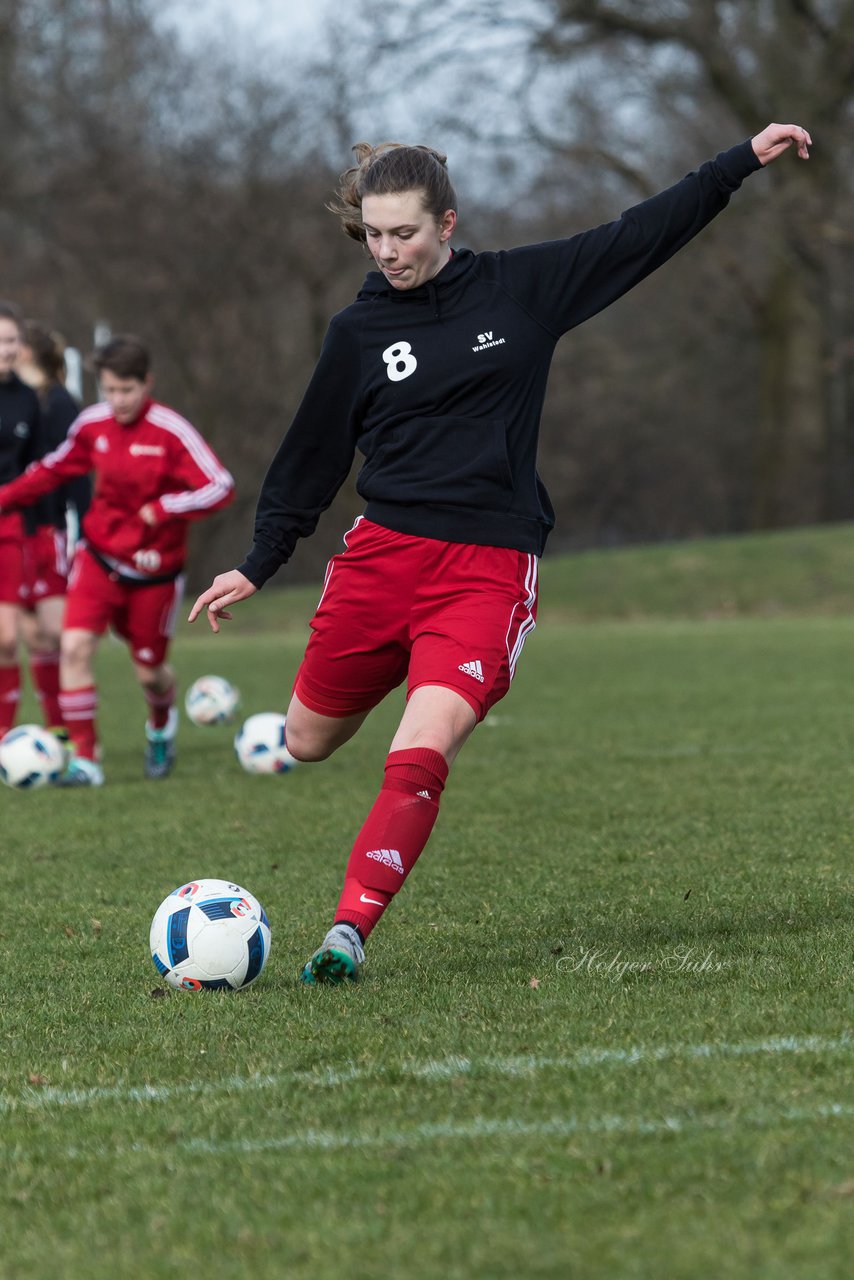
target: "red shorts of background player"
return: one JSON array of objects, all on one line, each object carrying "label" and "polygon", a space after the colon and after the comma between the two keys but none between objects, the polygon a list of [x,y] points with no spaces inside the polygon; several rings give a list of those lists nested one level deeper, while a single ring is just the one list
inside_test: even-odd
[{"label": "red shorts of background player", "polygon": [[67,539],[64,532],[51,526],[40,526],[33,535],[24,536],[22,548],[23,570],[19,602],[23,608],[32,611],[40,600],[64,596],[67,590],[68,567],[67,554]]},{"label": "red shorts of background player", "polygon": [[470,703],[480,721],[509,688],[524,641],[535,625],[538,563],[536,556],[509,549],[447,542],[401,534],[360,518],[345,539],[346,551],[330,560],[320,603],[310,625],[312,633],[293,689],[303,704],[321,714],[340,718],[369,710],[407,678],[407,697],[424,684],[452,688]]},{"label": "red shorts of background player", "polygon": [[183,592],[183,576],[164,583],[127,584],[103,568],[84,547],[76,553],[69,581],[63,629],[82,629],[101,635],[109,626],[129,643],[133,660],[144,666],[159,666],[165,659]]},{"label": "red shorts of background player", "polygon": [[17,513],[0,513],[0,604],[18,605],[23,572],[22,559],[22,546],[23,534],[21,516]]}]

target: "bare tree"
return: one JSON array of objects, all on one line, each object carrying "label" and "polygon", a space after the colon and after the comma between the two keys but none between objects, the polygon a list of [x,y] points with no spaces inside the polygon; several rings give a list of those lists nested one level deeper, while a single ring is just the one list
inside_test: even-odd
[{"label": "bare tree", "polygon": [[747,136],[765,124],[770,113],[808,124],[816,143],[810,166],[779,165],[768,175],[776,190],[761,212],[761,237],[753,236],[749,258],[735,245],[729,257],[742,276],[744,298],[752,310],[760,346],[758,378],[760,393],[755,439],[754,523],[761,526],[851,514],[852,465],[850,303],[854,240],[845,211],[852,194],[850,126],[854,117],[854,4],[849,0],[773,0],[747,5],[728,0],[671,0],[667,4],[639,5],[623,0],[550,0],[553,23],[537,40],[538,52],[567,67],[582,63],[593,54],[643,64],[643,114],[653,130],[663,112],[711,141],[724,121]]}]

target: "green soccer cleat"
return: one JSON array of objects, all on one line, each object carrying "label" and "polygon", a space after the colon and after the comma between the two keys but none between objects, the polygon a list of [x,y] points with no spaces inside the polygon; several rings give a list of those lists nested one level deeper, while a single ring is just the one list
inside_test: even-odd
[{"label": "green soccer cleat", "polygon": [[352,926],[337,923],[327,934],[320,949],[313,954],[300,972],[300,981],[306,985],[315,985],[323,983],[338,985],[344,982],[357,982],[365,957],[364,949],[358,933]]},{"label": "green soccer cleat", "polygon": [[144,768],[145,777],[151,779],[162,779],[169,775],[174,765],[176,754],[175,738],[178,725],[178,713],[176,707],[171,707],[169,713],[167,725],[160,729],[154,729],[146,722],[145,731],[147,740],[146,744]]},{"label": "green soccer cleat", "polygon": [[102,767],[97,763],[84,757],[71,756],[65,768],[53,785],[64,788],[99,787],[104,784],[104,773]]}]

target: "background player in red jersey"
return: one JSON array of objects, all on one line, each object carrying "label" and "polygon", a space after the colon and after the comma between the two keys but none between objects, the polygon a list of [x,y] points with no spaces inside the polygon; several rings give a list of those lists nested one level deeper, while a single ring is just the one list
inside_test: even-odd
[{"label": "background player in red jersey", "polygon": [[233,497],[233,479],[196,430],[182,416],[151,398],[152,380],[149,352],[136,337],[125,335],[112,338],[93,357],[104,401],[81,412],[64,442],[15,481],[0,488],[0,513],[25,507],[73,478],[95,472],[94,496],[83,523],[83,538],[71,575],[61,639],[60,705],[74,753],[59,785],[100,785],[103,781],[96,730],[97,693],[94,676],[94,658],[100,638],[109,625],[126,640],[148,707],[145,771],[148,778],[167,777],[174,760],[177,719],[174,672],[165,660],[181,594],[189,522],[226,506]]},{"label": "background player in red jersey", "polygon": [[[34,391],[21,380],[14,370],[21,351],[22,321],[18,311],[10,302],[0,302],[0,485],[16,478],[38,454],[40,426],[39,404]],[[14,723],[20,696],[20,673],[17,654],[20,617],[19,601],[23,574],[23,520],[18,512],[0,512],[0,736],[6,733]]]},{"label": "background player in red jersey", "polygon": [[352,849],[332,929],[301,972],[305,983],[356,978],[364,956],[363,944],[418,858],[432,830],[449,767],[474,728],[507,689],[525,638],[535,623],[537,562],[555,518],[536,468],[537,439],[550,362],[559,337],[609,305],[670,258],[717,215],[748,176],[791,148],[806,160],[810,136],[799,126],[772,124],[615,221],[564,240],[494,253],[451,252],[457,205],[442,155],[428,148],[358,144],[358,166],[345,173],[336,208],[348,233],[366,245],[379,270],[369,274],[356,301],[332,319],[313,378],[260,492],[253,547],[240,568],[218,576],[192,607],[191,620],[205,607],[214,632],[231,605],[251,595],[287,560],[298,537],[308,535],[347,475],[357,447],[366,456],[356,484],[367,510],[331,564],[287,716],[287,747],[300,760],[321,760],[350,738],[386,692],[407,679],[407,705],[386,761],[384,784]]},{"label": "background player in red jersey", "polygon": [[[41,705],[45,725],[65,735],[59,704],[60,639],[70,563],[69,520],[78,531],[92,494],[88,477],[80,477],[43,498],[25,511],[25,535],[23,545],[23,577],[21,589],[21,635],[28,653],[31,677]],[[81,408],[65,386],[65,346],[61,338],[33,320],[24,321],[17,373],[38,395],[41,417],[39,456],[52,452],[64,441]]]}]

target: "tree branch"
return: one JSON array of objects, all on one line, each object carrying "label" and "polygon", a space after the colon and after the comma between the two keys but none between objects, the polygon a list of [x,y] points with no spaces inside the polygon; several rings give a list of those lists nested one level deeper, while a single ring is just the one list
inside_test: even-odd
[{"label": "tree branch", "polygon": [[816,32],[826,43],[834,34],[832,30],[816,11],[812,0],[789,0],[794,13]]}]

